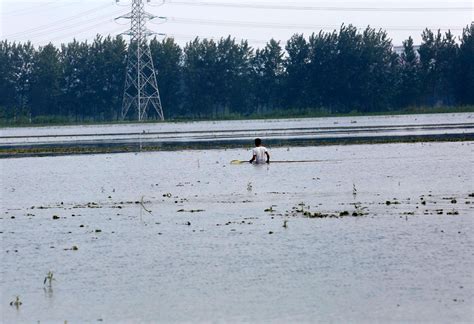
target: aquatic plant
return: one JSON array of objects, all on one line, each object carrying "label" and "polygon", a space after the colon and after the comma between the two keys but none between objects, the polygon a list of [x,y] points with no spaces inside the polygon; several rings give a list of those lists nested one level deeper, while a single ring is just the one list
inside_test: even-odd
[{"label": "aquatic plant", "polygon": [[49,271],[46,276],[44,280],[44,284],[46,284],[47,280],[50,286],[52,285],[52,281],[55,280],[53,277],[54,276],[52,271]]},{"label": "aquatic plant", "polygon": [[366,206],[362,207],[361,203],[359,202],[357,202],[354,204],[355,210],[352,214],[352,216],[356,217],[357,216],[363,216],[368,214],[363,211],[368,208]]},{"label": "aquatic plant", "polygon": [[18,297],[17,295],[15,300],[10,302],[10,306],[14,306],[18,309],[20,305],[21,307],[22,303],[20,300],[19,295]]}]

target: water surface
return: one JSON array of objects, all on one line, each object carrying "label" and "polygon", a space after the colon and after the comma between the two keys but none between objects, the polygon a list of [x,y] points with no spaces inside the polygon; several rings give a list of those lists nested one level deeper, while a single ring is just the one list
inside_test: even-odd
[{"label": "water surface", "polygon": [[[0,160],[2,176],[1,191],[1,313],[3,322],[81,322],[102,320],[106,322],[134,321],[295,322],[375,322],[398,321],[469,322],[473,320],[473,211],[473,142],[270,148],[272,158],[280,160],[325,160],[314,164],[229,165],[231,159],[249,159],[250,151],[230,149],[50,157]],[[362,210],[365,216],[310,218],[296,211],[302,208],[312,213],[331,215]],[[56,280],[49,286],[42,283],[48,271],[53,271]],[[8,305],[18,295],[23,303],[18,309]]]}]

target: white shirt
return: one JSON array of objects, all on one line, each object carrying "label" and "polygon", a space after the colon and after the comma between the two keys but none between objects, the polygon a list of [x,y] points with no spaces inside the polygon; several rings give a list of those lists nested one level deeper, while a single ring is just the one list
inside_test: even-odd
[{"label": "white shirt", "polygon": [[257,157],[256,158],[255,162],[258,163],[266,163],[267,159],[266,154],[264,153],[268,152],[266,148],[262,146],[257,147],[253,148],[253,155]]}]

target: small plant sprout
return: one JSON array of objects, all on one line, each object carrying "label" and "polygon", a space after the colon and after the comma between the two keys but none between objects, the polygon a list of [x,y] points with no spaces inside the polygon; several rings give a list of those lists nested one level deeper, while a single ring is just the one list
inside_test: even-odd
[{"label": "small plant sprout", "polygon": [[10,306],[15,306],[17,308],[22,305],[22,301],[21,303],[19,296],[18,297],[17,295],[15,300],[10,302]]},{"label": "small plant sprout", "polygon": [[49,271],[46,276],[44,280],[44,283],[45,285],[47,281],[50,286],[52,285],[52,281],[55,280],[53,277],[54,276],[52,271]]},{"label": "small plant sprout", "polygon": [[288,227],[287,222],[288,224],[288,220],[284,220],[283,224],[283,228],[287,228]]},{"label": "small plant sprout", "polygon": [[357,194],[357,190],[355,185],[353,182],[353,192],[352,193],[354,198],[355,198]]},{"label": "small plant sprout", "polygon": [[252,184],[253,183],[249,181],[247,185],[247,191],[250,191],[248,192],[252,191],[253,187]]}]

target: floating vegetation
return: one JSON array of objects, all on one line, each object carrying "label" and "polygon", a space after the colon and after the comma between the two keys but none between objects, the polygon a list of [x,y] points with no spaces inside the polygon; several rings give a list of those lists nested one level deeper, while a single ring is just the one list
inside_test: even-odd
[{"label": "floating vegetation", "polygon": [[10,302],[10,306],[15,306],[18,310],[19,306],[21,306],[22,304],[22,302],[20,300],[19,296],[16,296],[15,300]]},{"label": "floating vegetation", "polygon": [[103,208],[97,203],[93,202],[89,202],[88,204],[87,202],[87,207],[90,208]]},{"label": "floating vegetation", "polygon": [[203,212],[206,210],[200,209],[193,209],[187,210],[183,209],[180,209],[176,211],[179,212],[185,212],[194,213],[199,212]]},{"label": "floating vegetation", "polygon": [[249,181],[247,184],[247,191],[251,192],[253,188],[252,184],[253,183]]}]

